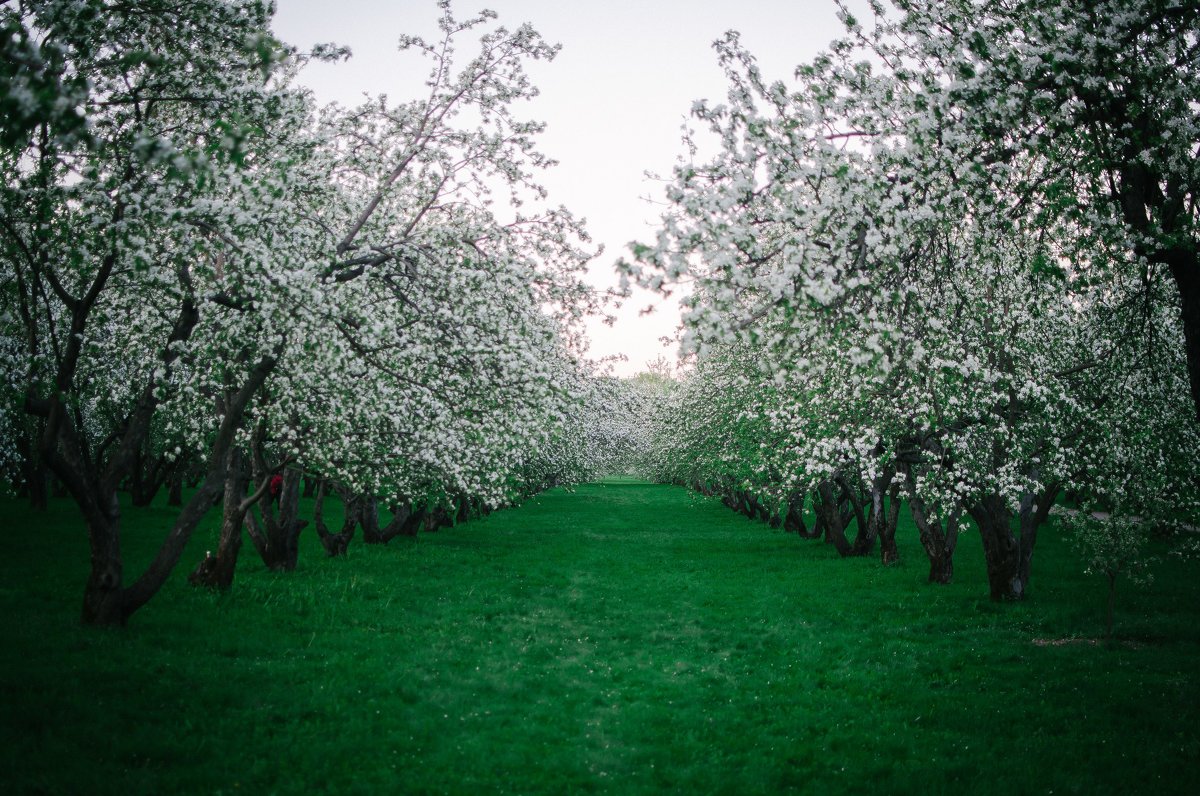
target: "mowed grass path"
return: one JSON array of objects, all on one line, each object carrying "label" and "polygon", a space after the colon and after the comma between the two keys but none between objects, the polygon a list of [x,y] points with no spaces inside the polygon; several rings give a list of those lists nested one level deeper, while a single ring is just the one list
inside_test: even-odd
[{"label": "mowed grass path", "polygon": [[[794,792],[1200,793],[1200,589],[1194,565],[1165,564],[1153,589],[1122,595],[1118,645],[1034,643],[1097,635],[1102,624],[1103,583],[1078,574],[1079,564],[1052,528],[1040,541],[1031,601],[1019,606],[988,603],[977,536],[962,539],[954,585],[927,586],[925,562],[910,527],[902,528],[902,564],[884,569],[875,559],[839,560],[828,546],[769,529],[676,487],[610,482],[548,492],[517,509],[378,549],[355,543],[346,559],[326,559],[308,531],[299,572],[268,574],[247,547],[234,592],[220,598],[186,586],[186,571],[212,543],[212,525],[196,539],[170,585],[120,632],[80,628],[76,616],[88,557],[82,530],[66,502],[39,516],[8,500],[0,569],[0,767],[0,791],[7,793],[359,793],[602,792],[757,793]],[[171,514],[152,509],[129,514],[126,549],[134,572],[150,554]]]}]

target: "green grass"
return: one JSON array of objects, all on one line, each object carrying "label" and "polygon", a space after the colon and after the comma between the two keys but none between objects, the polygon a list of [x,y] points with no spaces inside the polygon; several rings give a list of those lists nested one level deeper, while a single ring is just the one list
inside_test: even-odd
[{"label": "green grass", "polygon": [[[41,516],[8,499],[0,565],[0,791],[7,793],[476,793],[480,792],[883,793],[1197,793],[1200,788],[1200,582],[1193,564],[1164,563],[1153,588],[1122,593],[1117,620],[1123,643],[1039,645],[1034,640],[1091,638],[1102,631],[1105,592],[1101,580],[1083,577],[1068,546],[1051,527],[1041,534],[1029,602],[1001,607],[989,603],[977,535],[961,541],[954,585],[926,586],[927,566],[910,526],[901,529],[901,565],[885,569],[874,560],[839,560],[829,547],[769,529],[677,488],[624,481],[547,492],[518,509],[379,549],[355,543],[344,560],[327,559],[307,531],[299,572],[268,574],[247,546],[234,591],[223,598],[188,588],[185,573],[214,541],[211,523],[199,534],[170,584],[121,631],[84,629],[76,621],[88,556],[83,530],[65,501]],[[155,508],[127,513],[126,548],[131,573],[149,558],[171,514]]]}]

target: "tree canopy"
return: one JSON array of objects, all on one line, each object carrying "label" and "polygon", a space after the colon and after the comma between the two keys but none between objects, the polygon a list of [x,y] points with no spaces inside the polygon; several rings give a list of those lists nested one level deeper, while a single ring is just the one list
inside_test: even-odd
[{"label": "tree canopy", "polygon": [[[666,476],[764,497],[784,508],[811,491],[817,504],[880,508],[890,485],[901,488],[922,518],[954,527],[968,513],[983,534],[994,598],[1023,596],[1038,527],[1060,493],[1155,524],[1196,517],[1197,396],[1195,155],[1200,142],[1195,5],[1165,2],[1045,3],[961,2],[870,3],[875,18],[867,23],[842,10],[847,35],[795,73],[794,83],[767,80],[733,32],[714,45],[730,84],[725,104],[695,103],[690,161],[678,168],[669,190],[671,205],[655,243],[636,245],[626,273],[652,289],[688,285],[683,346],[697,361],[669,427],[695,430],[665,441]],[[931,526],[931,555],[945,547],[945,532]],[[843,553],[855,550],[838,529],[831,535]]]},{"label": "tree canopy", "polygon": [[[590,254],[586,232],[567,209],[550,205],[536,175],[550,163],[535,145],[542,124],[520,119],[520,104],[537,93],[523,67],[558,52],[527,24],[510,31],[490,11],[462,20],[442,1],[437,41],[402,35],[399,46],[424,56],[430,68],[424,96],[398,103],[379,96],[354,108],[320,107],[293,80],[297,67],[311,59],[344,57],[334,46],[301,53],[269,34],[270,3],[208,0],[193,4],[38,2],[4,8],[5,72],[2,335],[7,409],[6,457],[49,468],[82,508],[92,545],[92,574],[85,593],[84,620],[122,623],[160,587],[206,509],[224,492],[228,542],[217,556],[235,556],[244,523],[269,566],[294,567],[295,497],[302,474],[412,516],[441,518],[504,504],[557,479],[575,479],[580,462],[564,456],[562,440],[586,392],[578,321],[598,309],[598,298],[581,277]],[[152,468],[187,467],[200,480],[150,568],[128,584],[122,571],[117,491]],[[285,479],[278,511],[257,500],[280,473]],[[478,50],[465,59],[455,51],[472,37]]]}]

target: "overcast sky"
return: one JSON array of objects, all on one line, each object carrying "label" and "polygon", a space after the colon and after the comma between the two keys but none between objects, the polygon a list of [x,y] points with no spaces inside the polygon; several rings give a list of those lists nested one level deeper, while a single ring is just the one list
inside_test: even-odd
[{"label": "overcast sky", "polygon": [[[594,240],[607,248],[592,267],[592,280],[601,287],[616,283],[612,265],[632,240],[651,241],[661,207],[662,183],[645,178],[646,171],[668,176],[682,150],[681,131],[694,99],[725,100],[725,83],[710,45],[726,30],[737,29],[769,79],[788,78],[797,64],[810,59],[840,32],[833,0],[595,0],[455,0],[454,13],[461,19],[487,7],[499,13],[499,23],[511,28],[528,21],[549,41],[563,44],[562,53],[550,64],[533,64],[529,71],[542,93],[518,115],[548,123],[540,148],[561,163],[542,179],[554,201],[585,217]],[[350,46],[355,56],[347,63],[310,65],[300,78],[322,102],[359,103],[363,92],[404,100],[416,96],[428,69],[414,53],[398,53],[394,44],[400,32],[435,37],[439,11],[434,0],[278,0],[274,31],[285,42],[304,48],[323,41]],[[673,335],[679,316],[672,299],[664,302],[642,292],[627,303],[613,329],[597,323],[591,327],[593,356],[624,354],[629,360],[615,369],[624,376],[643,370],[646,362],[662,354],[674,360],[674,346],[662,347],[658,338]],[[464,60],[474,54],[464,43],[459,50]],[[638,313],[652,302],[657,309],[647,316]]]}]

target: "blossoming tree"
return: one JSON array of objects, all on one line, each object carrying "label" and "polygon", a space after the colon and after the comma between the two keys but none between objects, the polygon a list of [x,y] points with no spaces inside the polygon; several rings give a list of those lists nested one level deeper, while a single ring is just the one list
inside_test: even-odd
[{"label": "blossoming tree", "polygon": [[[297,480],[304,469],[344,484],[363,499],[434,503],[462,495],[499,504],[521,481],[517,471],[536,461],[571,404],[572,324],[594,305],[578,276],[586,255],[581,226],[562,208],[523,213],[520,203],[544,197],[532,174],[549,163],[533,146],[540,125],[517,120],[512,107],[535,93],[522,64],[556,53],[529,25],[507,31],[489,13],[459,21],[443,1],[438,43],[405,36],[401,42],[434,58],[426,99],[327,111],[319,119],[307,93],[291,87],[292,62],[343,55],[333,47],[299,54],[269,36],[267,3],[211,0],[174,8],[134,3],[113,11],[89,4],[46,2],[4,9],[5,44],[18,67],[5,73],[3,218],[5,385],[38,423],[35,447],[83,511],[93,554],[82,614],[86,623],[123,623],[159,590],[202,516],[225,493],[224,536],[231,544],[276,472],[284,475],[279,510],[263,504],[256,542],[271,567],[294,566]],[[123,571],[118,490],[127,483],[151,437],[172,455],[198,458],[204,474],[147,570],[128,584]],[[455,43],[480,32],[479,53],[460,69],[452,68]],[[505,216],[492,207],[494,190],[505,192]]]},{"label": "blossoming tree", "polygon": [[[750,430],[730,440],[731,425],[710,436],[713,456],[737,462],[745,489],[757,479],[779,484],[774,500],[814,490],[818,517],[843,555],[872,542],[863,502],[884,517],[882,497],[902,485],[931,560],[931,580],[947,581],[960,517],[969,514],[983,537],[992,597],[1015,600],[1025,594],[1038,529],[1063,487],[1077,487],[1096,447],[1112,444],[1120,412],[1150,400],[1179,423],[1181,434],[1148,439],[1148,452],[1195,450],[1195,419],[1179,419],[1179,403],[1135,374],[1154,373],[1176,387],[1183,360],[1174,352],[1191,350],[1186,280],[1166,273],[1163,235],[1186,242],[1195,207],[1184,201],[1170,216],[1177,232],[1143,229],[1129,219],[1124,158],[1079,157],[1082,136],[1095,151],[1120,132],[1093,118],[1095,131],[1045,99],[1040,74],[1082,47],[1092,59],[1125,35],[1104,25],[1084,36],[1052,37],[1066,25],[1100,24],[1073,3],[1012,11],[998,3],[905,3],[894,20],[876,3],[877,20],[869,30],[844,12],[848,36],[796,73],[798,83],[767,82],[734,33],[715,45],[730,82],[727,104],[692,108],[710,137],[691,141],[692,152],[717,151],[677,169],[669,211],[655,245],[638,245],[627,272],[652,288],[690,281],[684,348],[699,357],[699,379],[716,373],[703,362],[733,355],[741,386],[729,416]],[[1180,79],[1193,66],[1177,10],[1134,2],[1116,4],[1147,40],[1171,42],[1139,78],[1169,93],[1195,89]],[[1138,155],[1160,174],[1183,174],[1174,124],[1157,149]],[[839,530],[856,517],[862,542],[848,543]]]}]

